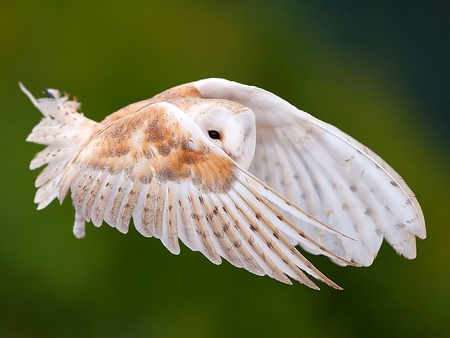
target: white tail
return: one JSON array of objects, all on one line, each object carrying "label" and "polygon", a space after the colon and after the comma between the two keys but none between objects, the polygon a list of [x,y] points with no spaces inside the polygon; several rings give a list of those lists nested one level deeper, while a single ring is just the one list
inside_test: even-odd
[{"label": "white tail", "polygon": [[38,175],[34,185],[39,188],[36,193],[34,202],[38,204],[38,209],[43,209],[58,195],[59,189],[59,183],[64,169],[66,165],[77,152],[84,142],[99,128],[100,124],[85,117],[77,111],[80,108],[81,104],[75,100],[70,102],[68,95],[61,96],[59,91],[52,89],[47,90],[48,98],[41,98],[36,100],[32,94],[20,83],[19,84],[21,89],[44,116],[40,123],[34,127],[31,133],[25,141],[46,145],[48,146],[36,155],[30,164],[30,169],[35,169],[47,164],[49,165]]}]

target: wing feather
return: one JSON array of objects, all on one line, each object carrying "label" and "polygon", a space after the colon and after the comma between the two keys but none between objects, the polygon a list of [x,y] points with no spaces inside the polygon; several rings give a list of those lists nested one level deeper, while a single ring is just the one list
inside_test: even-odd
[{"label": "wing feather", "polygon": [[194,220],[195,230],[193,233],[196,238],[197,236],[197,241],[200,245],[200,251],[212,262],[216,264],[220,264],[221,262],[220,256],[218,255],[214,245],[211,239],[211,236],[202,206],[203,197],[198,194],[198,190],[191,184],[187,184],[190,200],[192,211],[191,218]]},{"label": "wing feather", "polygon": [[56,197],[57,197],[57,193],[58,179],[60,174],[54,176],[54,172],[49,172],[49,176],[56,179],[53,179],[48,183],[39,188],[35,195],[34,202],[38,204],[38,210],[40,210],[44,208]]},{"label": "wing feather", "polygon": [[193,213],[189,199],[190,198],[187,186],[187,184],[179,184],[179,209],[180,217],[178,218],[182,220],[179,226],[179,236],[183,243],[189,248],[194,251],[199,251],[199,244],[195,235],[194,234],[196,226],[195,227],[193,216],[192,218]]},{"label": "wing feather", "polygon": [[86,211],[85,215],[91,220],[94,225],[98,227],[101,226],[103,219],[103,214],[100,213],[100,209],[101,209],[105,202],[106,196],[98,192],[104,192],[107,184],[109,183],[110,175],[109,173],[103,172],[100,171],[100,175],[98,177],[94,186],[90,197],[86,206]]},{"label": "wing feather", "polygon": [[120,184],[124,178],[124,174],[121,172],[111,175],[109,172],[104,173],[106,182],[102,186],[103,188],[98,190],[97,194],[100,195],[97,204],[93,207],[94,209],[93,224],[100,227],[104,219],[106,222],[107,213],[110,209]]},{"label": "wing feather", "polygon": [[204,208],[207,224],[209,224],[214,235],[215,236],[211,236],[213,242],[219,255],[223,257],[232,264],[237,267],[243,267],[242,261],[238,254],[233,248],[231,240],[224,229],[225,229],[224,225],[218,215],[219,211],[218,212],[219,207],[211,198],[211,192],[202,196],[203,202],[202,204]]},{"label": "wing feather", "polygon": [[91,215],[90,209],[93,202],[95,196],[94,192],[96,187],[98,183],[99,178],[102,174],[102,172],[93,170],[90,173],[87,180],[85,181],[84,186],[85,190],[85,194],[82,199],[83,199],[83,202],[81,206],[82,214],[87,215],[87,217],[90,221],[90,213]]},{"label": "wing feather", "polygon": [[182,221],[178,219],[178,188],[179,184],[172,182],[167,182],[167,207],[164,213],[166,218],[164,222],[163,229],[163,235],[161,239],[165,246],[174,254],[180,254],[180,249],[178,241],[178,222]]},{"label": "wing feather", "polygon": [[129,185],[120,209],[119,214],[118,220],[120,225],[124,232],[128,231],[128,227],[132,217],[133,212],[136,206],[139,195],[143,185],[141,181],[138,180]]},{"label": "wing feather", "polygon": [[138,230],[142,234],[147,237],[153,237],[154,235],[155,222],[157,217],[157,212],[163,212],[159,209],[158,202],[158,196],[160,184],[159,180],[152,179],[146,186],[144,197],[143,205],[141,210],[137,209],[137,213],[135,213],[133,217],[136,225],[136,219],[138,219],[138,224],[142,224],[142,228],[138,226]]},{"label": "wing feather", "polygon": [[156,207],[157,209],[155,221],[153,224],[153,236],[161,240],[163,233],[163,226],[168,223],[165,221],[167,210],[166,199],[167,201],[167,184],[164,182],[158,182],[157,187],[156,203],[157,203]]},{"label": "wing feather", "polygon": [[87,183],[89,179],[90,171],[86,171],[75,177],[73,182],[75,187],[76,185],[76,189],[72,189],[72,199],[75,209],[76,210],[82,214],[84,214],[83,213],[81,209],[85,194],[86,188],[86,183]]},{"label": "wing feather", "polygon": [[132,216],[135,227],[140,234],[146,237],[151,237],[152,233],[148,231],[148,227],[144,227],[145,222],[143,221],[146,217],[147,212],[148,208],[145,204],[149,201],[150,196],[149,189],[150,184],[143,184],[141,189],[136,203],[136,207],[134,208]]},{"label": "wing feather", "polygon": [[110,225],[117,228],[121,233],[128,233],[128,224],[122,224],[119,216],[122,209],[126,201],[126,197],[130,190],[132,185],[130,183],[125,177],[117,186],[117,190],[110,206],[110,208],[106,210],[105,217],[105,221]]}]

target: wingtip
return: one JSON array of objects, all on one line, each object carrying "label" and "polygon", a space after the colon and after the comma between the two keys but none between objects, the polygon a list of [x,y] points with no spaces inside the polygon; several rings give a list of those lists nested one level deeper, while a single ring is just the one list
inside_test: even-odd
[{"label": "wingtip", "polygon": [[31,95],[31,94],[26,88],[20,80],[18,83],[19,87],[23,93],[24,92],[27,96]]},{"label": "wingtip", "polygon": [[24,94],[28,97],[33,104],[33,105],[39,109],[37,102],[37,101],[34,96],[30,93],[22,83],[20,80],[18,83],[20,88]]},{"label": "wingtip", "polygon": [[422,240],[426,239],[427,235],[427,232],[425,223],[423,220],[422,225],[423,226],[418,229],[417,228],[414,234],[418,237],[418,238]]}]

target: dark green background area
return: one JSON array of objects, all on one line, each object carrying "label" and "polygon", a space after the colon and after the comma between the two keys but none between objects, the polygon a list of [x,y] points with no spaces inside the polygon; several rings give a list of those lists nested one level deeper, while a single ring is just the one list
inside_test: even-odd
[{"label": "dark green background area", "polygon": [[[0,337],[379,337],[450,336],[449,171],[449,119],[450,99],[449,6],[437,1],[358,2],[354,1],[129,1],[125,2],[67,1],[4,1],[0,1],[0,227]],[[142,238],[133,228],[126,236],[104,224],[99,230],[88,224],[86,239],[78,240],[71,235],[74,211],[68,200],[60,207],[56,201],[39,213],[33,203],[35,173],[28,169],[29,161],[42,147],[24,141],[41,116],[17,87],[19,79],[38,97],[44,85],[77,95],[87,116],[96,120],[132,102],[147,98],[172,86],[208,77],[222,77],[268,89],[304,110],[342,129],[380,154],[403,176],[420,200],[427,221],[428,239],[418,242],[418,258],[410,262],[398,256],[385,243],[371,268],[341,268],[322,257],[307,256],[326,274],[346,290],[337,291],[320,284],[322,291],[316,292],[301,285],[286,286],[267,277],[258,277],[225,262],[219,267],[183,246],[180,256],[172,256],[158,240]]]}]

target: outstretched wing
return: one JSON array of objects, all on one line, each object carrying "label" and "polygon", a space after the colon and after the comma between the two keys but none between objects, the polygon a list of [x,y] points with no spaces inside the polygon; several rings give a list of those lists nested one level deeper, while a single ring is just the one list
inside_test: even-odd
[{"label": "outstretched wing", "polygon": [[[322,245],[336,254],[359,264],[367,266],[373,262],[384,237],[398,253],[409,259],[416,258],[415,236],[424,239],[426,235],[423,213],[413,193],[398,174],[384,161],[372,151],[348,135],[333,126],[321,121],[302,111],[275,95],[262,89],[221,79],[206,79],[192,83],[204,98],[220,98],[236,101],[252,109],[256,116],[257,130],[257,142],[255,156],[249,170],[259,178],[302,209],[313,215],[325,223],[356,240],[352,240],[321,229],[286,215],[296,226]],[[318,254],[317,250],[305,247],[309,251]]]},{"label": "outstretched wing", "polygon": [[302,270],[333,287],[340,288],[322,274],[305,259],[286,238],[283,233],[311,248],[336,260],[340,259],[295,226],[276,209],[278,207],[310,224],[327,232],[335,232],[310,215],[302,211],[235,163],[220,149],[211,144],[192,119],[177,107],[168,103],[162,102],[142,106],[137,112],[119,118],[93,135],[67,165],[60,183],[60,200],[64,200],[69,188],[77,214],[74,231],[78,237],[84,236],[84,221],[91,221],[98,227],[105,221],[123,233],[127,233],[131,217],[137,229],[143,236],[159,238],[172,253],[179,254],[179,238],[192,250],[201,252],[213,262],[220,265],[222,256],[237,267],[242,267],[258,275],[266,274],[285,283],[290,283],[289,276],[313,288],[317,288],[305,275]]}]

